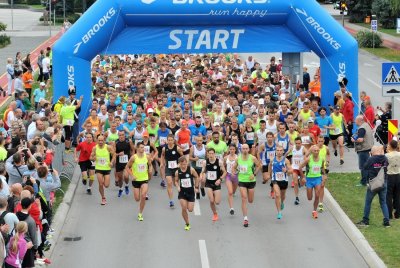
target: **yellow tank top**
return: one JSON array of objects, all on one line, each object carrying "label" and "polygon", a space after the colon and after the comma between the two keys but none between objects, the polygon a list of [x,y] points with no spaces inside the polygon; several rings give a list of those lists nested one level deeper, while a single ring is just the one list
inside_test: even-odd
[{"label": "yellow tank top", "polygon": [[331,114],[332,118],[333,124],[335,127],[335,129],[334,130],[330,130],[330,134],[333,135],[338,135],[343,133],[343,118],[341,114],[340,113],[337,117],[334,113]]},{"label": "yellow tank top", "polygon": [[111,170],[110,163],[110,154],[105,144],[103,148],[98,147],[100,146],[98,145],[97,144],[95,148],[96,152],[96,156],[95,169],[98,170],[103,170],[108,171],[106,170]]},{"label": "yellow tank top", "polygon": [[320,147],[319,156],[322,160],[323,158],[324,163],[324,167],[326,170],[326,163],[327,149],[326,145],[322,145],[324,146],[321,148]]},{"label": "yellow tank top", "polygon": [[148,160],[146,155],[145,155],[141,158],[138,157],[138,155],[134,155],[134,161],[132,167],[132,172],[136,179],[136,181],[146,181],[149,179],[148,174]]},{"label": "yellow tank top", "polygon": [[310,110],[306,113],[302,108],[300,111],[300,113],[299,113],[303,120],[303,124],[306,124],[308,120],[311,116],[311,110]]}]

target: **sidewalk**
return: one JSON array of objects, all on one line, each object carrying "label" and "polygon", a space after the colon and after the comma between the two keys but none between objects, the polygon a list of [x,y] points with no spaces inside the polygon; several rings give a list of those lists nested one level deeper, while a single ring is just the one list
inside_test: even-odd
[{"label": "sidewalk", "polygon": [[[383,42],[383,46],[396,50],[400,50],[400,35],[399,33],[399,37],[396,37],[385,33],[379,32],[379,35],[381,35]],[[359,31],[364,30],[368,30],[367,28],[360,26],[356,24],[349,23],[348,21],[345,21],[345,25],[344,27],[348,32],[354,36]]]}]

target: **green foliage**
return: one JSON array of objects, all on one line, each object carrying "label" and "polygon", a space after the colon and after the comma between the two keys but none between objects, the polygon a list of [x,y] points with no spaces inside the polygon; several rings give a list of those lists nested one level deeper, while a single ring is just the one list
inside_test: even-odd
[{"label": "green foliage", "polygon": [[4,34],[2,35],[0,35],[0,48],[2,48],[10,44],[11,42],[10,37]]},{"label": "green foliage", "polygon": [[372,13],[376,15],[377,15],[378,20],[380,25],[384,28],[390,29],[395,27],[395,19],[393,14],[390,8],[387,8],[391,6],[391,0],[375,0],[372,4]]},{"label": "green foliage", "polygon": [[357,33],[356,38],[360,47],[369,48],[375,47],[376,48],[380,47],[382,44],[382,40],[380,35],[376,33],[369,31],[362,30]]},{"label": "green foliage", "polygon": [[350,16],[349,21],[353,23],[359,22],[363,22],[366,16],[370,16],[371,14],[371,8],[373,0],[349,0],[347,1],[348,11],[348,15]]},{"label": "green foliage", "polygon": [[26,0],[26,4],[31,5],[41,5],[41,0]]},{"label": "green foliage", "polygon": [[400,14],[400,1],[398,0],[390,0],[391,4],[391,9],[393,14],[398,14],[397,18]]},{"label": "green foliage", "polygon": [[[22,4],[26,4],[26,0],[14,0],[13,3],[15,5]],[[8,4],[12,5],[11,4],[11,0],[8,0]]]},{"label": "green foliage", "polygon": [[[78,14],[68,14],[66,17],[70,23],[75,23],[80,17],[80,15]],[[56,15],[56,24],[62,24],[64,22],[63,17],[57,17]],[[43,16],[38,20],[42,21],[44,20]]]},{"label": "green foliage", "polygon": [[7,26],[6,24],[0,22],[0,31],[5,31],[6,30]]}]

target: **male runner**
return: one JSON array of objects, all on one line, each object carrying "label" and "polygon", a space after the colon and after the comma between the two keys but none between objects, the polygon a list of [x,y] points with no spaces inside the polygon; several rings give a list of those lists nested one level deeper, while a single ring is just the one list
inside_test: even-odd
[{"label": "male runner", "polygon": [[128,195],[129,193],[129,175],[125,172],[125,168],[129,160],[131,155],[134,151],[134,146],[133,142],[126,139],[126,135],[124,130],[118,130],[118,140],[114,144],[114,149],[116,153],[116,158],[115,175],[116,183],[119,188],[118,197],[121,197],[123,192],[123,180],[125,183],[125,194]]},{"label": "male runner", "polygon": [[[267,135],[267,142],[264,144],[260,145],[258,153],[258,159],[260,159],[262,164],[262,168],[263,184],[267,183],[270,177],[269,172],[271,171],[267,168],[269,167],[269,163],[274,159],[276,150],[276,145],[274,137],[274,135],[272,132],[268,132]],[[270,197],[274,199],[274,192],[271,185],[271,190]]]},{"label": "male runner", "polygon": [[[89,183],[87,187],[87,194],[91,194],[91,188],[94,182],[95,168],[90,158],[92,151],[92,150],[96,145],[96,144],[93,140],[93,135],[92,133],[88,133],[87,132],[85,141],[79,143],[74,152],[75,154],[75,161],[78,162],[82,173],[82,181],[83,185],[87,185],[87,181],[89,177]],[[80,152],[79,159],[77,155],[79,151]]]},{"label": "male runner", "polygon": [[299,179],[300,181],[300,185],[304,185],[303,182],[305,179],[303,171],[300,167],[301,163],[303,162],[307,152],[306,148],[302,145],[301,137],[296,137],[295,140],[295,146],[292,151],[292,171],[293,169],[292,176],[292,183],[294,186],[295,199],[294,204],[299,206],[300,202],[298,195],[299,191]]},{"label": "male runner", "polygon": [[[192,164],[192,166],[197,173],[197,174],[201,174],[202,169],[206,158],[206,147],[203,143],[203,139],[205,139],[201,136],[196,136],[195,139],[195,143],[190,149],[190,151],[189,158]],[[204,198],[205,192],[204,185],[200,184],[199,183],[201,190],[201,194]],[[198,191],[196,194],[196,199],[200,199],[200,194]]]}]

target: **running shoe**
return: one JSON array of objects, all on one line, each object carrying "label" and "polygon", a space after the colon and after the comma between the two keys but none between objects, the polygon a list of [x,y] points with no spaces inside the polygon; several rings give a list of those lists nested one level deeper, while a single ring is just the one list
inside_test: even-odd
[{"label": "running shoe", "polygon": [[291,188],[294,188],[295,185],[293,180],[292,182],[291,184]]},{"label": "running shoe", "polygon": [[299,205],[300,203],[299,199],[297,196],[294,202],[295,205]]},{"label": "running shoe", "polygon": [[156,170],[153,175],[154,176],[158,176],[158,172]]},{"label": "running shoe", "polygon": [[218,221],[219,217],[218,219],[218,215],[216,212],[213,216],[212,221]]},{"label": "running shoe", "polygon": [[319,203],[318,205],[318,209],[317,207],[318,212],[323,212],[324,211],[324,207],[323,203]]},{"label": "running shoe", "polygon": [[118,198],[120,198],[122,196],[123,192],[123,191],[121,188],[118,192]]},{"label": "running shoe", "polygon": [[280,211],[277,215],[277,219],[282,219],[282,213]]},{"label": "running shoe", "polygon": [[284,210],[284,204],[285,203],[281,202],[281,210]]},{"label": "running shoe", "polygon": [[90,188],[89,187],[86,191],[88,195],[91,195],[92,193]]},{"label": "running shoe", "polygon": [[317,211],[313,211],[312,213],[312,217],[315,219],[319,218],[318,217],[318,212]]},{"label": "running shoe", "polygon": [[50,227],[47,233],[50,234],[54,234],[55,233],[55,229],[54,229]]},{"label": "running shoe", "polygon": [[344,160],[342,159],[340,159],[340,165],[343,165],[344,164]]},{"label": "running shoe", "polygon": [[106,198],[102,198],[101,205],[106,205],[107,201],[106,203]]},{"label": "running shoe", "polygon": [[129,192],[129,186],[125,186],[125,194],[128,195],[129,195],[130,190]]},{"label": "running shoe", "polygon": [[356,223],[357,226],[361,228],[364,227],[368,227],[369,226],[369,222],[367,222],[363,220],[359,221],[361,222]]},{"label": "running shoe", "polygon": [[87,185],[87,179],[82,179],[82,183],[83,185]]},{"label": "running shoe", "polygon": [[200,199],[200,193],[198,191],[196,194],[196,199]]},{"label": "running shoe", "polygon": [[334,152],[334,156],[337,157],[338,154],[336,149]]},{"label": "running shoe", "polygon": [[160,186],[163,188],[165,188],[166,187],[165,180],[161,180]]},{"label": "running shoe", "polygon": [[172,201],[169,202],[169,207],[172,208],[174,208],[174,202]]},{"label": "running shoe", "polygon": [[270,197],[273,199],[275,199],[275,195],[274,191],[271,191],[270,193]]},{"label": "running shoe", "polygon": [[199,189],[201,190],[201,194],[204,198],[205,194],[205,189],[203,188]]},{"label": "running shoe", "polygon": [[186,224],[184,229],[187,231],[189,231],[191,227],[190,224]]},{"label": "running shoe", "polygon": [[51,264],[51,261],[49,259],[45,258],[44,257],[43,262],[46,264]]},{"label": "running shoe", "polygon": [[384,224],[383,222],[383,226],[386,228],[390,228],[391,226],[389,222],[385,222]]},{"label": "running shoe", "polygon": [[243,225],[244,227],[248,227],[249,225],[249,224],[248,220],[244,220],[244,224]]},{"label": "running shoe", "polygon": [[234,215],[235,212],[233,208],[231,208],[230,211],[230,215]]},{"label": "running shoe", "polygon": [[144,219],[143,220],[143,216],[140,212],[138,215],[138,219],[139,221],[143,221]]}]

